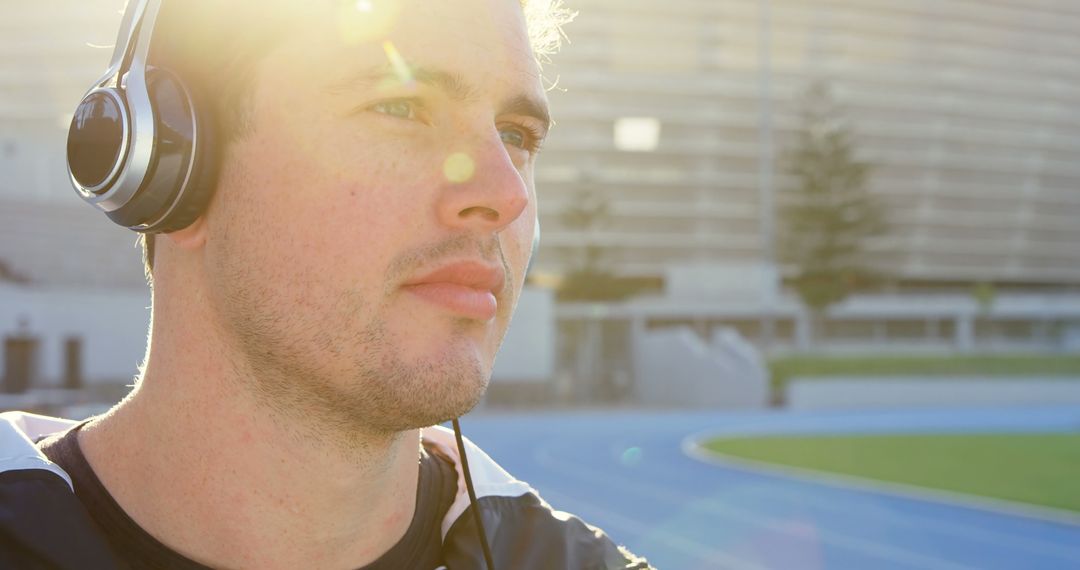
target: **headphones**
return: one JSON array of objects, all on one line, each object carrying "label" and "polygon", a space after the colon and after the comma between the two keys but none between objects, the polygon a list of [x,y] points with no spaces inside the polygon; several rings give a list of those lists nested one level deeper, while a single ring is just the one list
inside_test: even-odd
[{"label": "headphones", "polygon": [[146,65],[161,0],[132,0],[126,9],[112,59],[106,72],[84,96],[75,111],[68,134],[67,162],[70,181],[81,198],[106,214],[113,222],[141,233],[170,232],[188,227],[202,213],[212,193],[216,174],[216,158],[213,152],[213,121],[201,115],[198,95],[173,72]]}]

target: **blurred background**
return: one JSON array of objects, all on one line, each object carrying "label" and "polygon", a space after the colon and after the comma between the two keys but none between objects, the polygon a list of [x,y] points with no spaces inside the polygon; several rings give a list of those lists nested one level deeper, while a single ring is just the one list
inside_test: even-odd
[{"label": "blurred background", "polygon": [[[570,40],[545,68],[555,125],[536,168],[543,241],[485,401],[465,431],[556,505],[582,515],[665,568],[1080,568],[1080,139],[1080,4],[1067,0],[668,0],[572,0],[579,17],[566,30]],[[134,236],[82,204],[68,185],[65,167],[65,133],[77,99],[106,66],[119,22],[122,0],[0,1],[0,334],[1,408],[84,417],[104,410],[129,390],[145,347],[149,297]]]}]

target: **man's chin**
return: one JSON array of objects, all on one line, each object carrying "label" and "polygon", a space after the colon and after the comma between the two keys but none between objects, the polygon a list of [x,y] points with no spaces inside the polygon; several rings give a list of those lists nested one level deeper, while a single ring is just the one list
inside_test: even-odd
[{"label": "man's chin", "polygon": [[414,353],[411,358],[405,354],[398,355],[398,367],[389,367],[383,371],[389,373],[386,378],[397,384],[396,388],[390,387],[402,399],[396,405],[410,421],[413,427],[423,427],[461,416],[473,409],[483,397],[489,383],[493,360],[481,342],[467,336],[454,335],[449,338],[435,339],[434,346],[426,346],[428,352],[421,354]]},{"label": "man's chin", "polygon": [[478,405],[487,389],[488,384],[487,377],[463,381],[459,378],[453,385],[443,385],[418,395],[411,403],[401,406],[404,412],[398,431],[425,427],[445,422],[465,415]]},{"label": "man's chin", "polygon": [[452,405],[443,406],[440,414],[433,413],[431,420],[423,423],[422,427],[441,423],[464,416],[473,410],[480,402],[486,392],[487,385],[486,381],[482,387],[472,392],[468,397],[452,403]]}]

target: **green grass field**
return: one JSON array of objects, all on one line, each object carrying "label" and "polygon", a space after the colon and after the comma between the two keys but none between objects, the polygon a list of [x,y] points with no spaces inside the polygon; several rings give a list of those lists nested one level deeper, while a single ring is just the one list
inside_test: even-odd
[{"label": "green grass field", "polygon": [[768,362],[774,388],[782,389],[792,377],[851,376],[865,377],[910,376],[945,377],[954,376],[1021,377],[1048,377],[1055,376],[1080,378],[1080,355],[994,355],[976,354],[972,355],[938,356],[856,356],[850,357],[796,356],[774,359]]},{"label": "green grass field", "polygon": [[759,437],[712,440],[705,445],[708,449],[737,457],[771,463],[1003,499],[1076,511],[1080,511],[1080,434],[1039,433],[1032,434],[924,435],[776,437]]}]

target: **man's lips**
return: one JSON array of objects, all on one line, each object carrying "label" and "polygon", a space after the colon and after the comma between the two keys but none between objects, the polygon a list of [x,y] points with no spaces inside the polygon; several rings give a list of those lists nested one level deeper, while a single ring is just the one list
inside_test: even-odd
[{"label": "man's lips", "polygon": [[501,266],[475,261],[462,261],[444,265],[429,273],[408,282],[401,288],[445,309],[465,317],[478,320],[491,320],[497,313],[497,296],[505,287],[505,274]]}]

